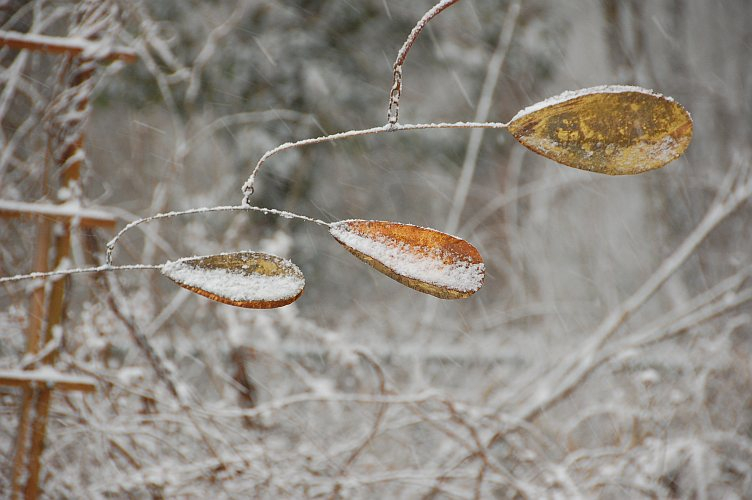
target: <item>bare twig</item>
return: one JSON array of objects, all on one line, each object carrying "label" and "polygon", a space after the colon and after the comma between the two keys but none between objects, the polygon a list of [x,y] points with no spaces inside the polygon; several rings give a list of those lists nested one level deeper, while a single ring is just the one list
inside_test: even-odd
[{"label": "bare twig", "polygon": [[[494,91],[498,82],[500,74],[512,41],[520,11],[521,0],[515,0],[509,6],[505,14],[504,21],[495,50],[488,64],[474,118],[474,122],[485,122],[490,112]],[[470,133],[470,137],[466,149],[459,180],[455,189],[454,195],[445,230],[452,235],[457,231],[460,219],[474,174],[485,129],[481,128],[473,128]]]},{"label": "bare twig", "polygon": [[372,135],[388,132],[433,129],[466,129],[479,128],[506,129],[509,123],[491,122],[480,123],[470,122],[455,122],[452,123],[393,124],[365,129],[353,130],[312,138],[282,144],[266,152],[260,159],[254,168],[251,174],[242,187],[242,191],[244,194],[243,203],[249,204],[249,197],[253,194],[255,180],[257,173],[265,162],[272,156],[284,151],[294,148],[360,136]]},{"label": "bare twig", "polygon": [[[362,442],[351,454],[345,462],[340,471],[343,472],[353,464],[358,457],[370,444],[379,433],[388,405],[384,403],[379,408],[371,430]],[[388,394],[386,386],[386,379],[382,368],[378,362],[368,353],[359,349],[356,353],[371,365],[375,372],[379,381],[379,390],[381,394],[385,396]]]},{"label": "bare twig", "polygon": [[167,387],[169,391],[178,403],[191,422],[209,451],[215,458],[221,462],[220,455],[204,430],[197,420],[189,403],[176,382],[171,371],[160,354],[154,348],[146,337],[140,331],[136,324],[115,300],[121,295],[119,284],[114,277],[108,276],[107,282],[109,289],[108,302],[113,312],[126,327],[136,345],[142,350],[157,376]]},{"label": "bare twig", "polygon": [[402,87],[402,67],[411,48],[422,31],[430,20],[460,0],[441,0],[428,11],[423,16],[411,31],[403,45],[400,49],[393,67],[393,71],[392,84],[390,90],[387,114],[387,123],[393,125],[398,124],[400,98]]},{"label": "bare twig", "polygon": [[243,21],[248,10],[254,4],[245,0],[239,0],[236,5],[234,10],[230,15],[226,17],[225,21],[211,31],[199,53],[196,57],[192,68],[188,87],[186,91],[186,100],[190,106],[194,103],[200,89],[201,81],[201,73],[205,66],[214,55],[217,49],[218,44],[235,29],[237,25]]},{"label": "bare twig", "polygon": [[137,62],[137,55],[134,50],[123,47],[114,47],[106,42],[96,42],[80,37],[73,36],[67,37],[59,37],[36,34],[21,33],[10,31],[0,31],[0,46],[4,45],[14,49],[42,51],[47,53],[58,54],[80,55],[86,58],[95,58],[109,61],[120,60],[129,63]]},{"label": "bare twig", "polygon": [[589,340],[578,350],[571,360],[563,363],[563,370],[558,370],[551,376],[554,386],[545,391],[536,392],[531,399],[523,407],[520,414],[524,419],[532,420],[567,396],[579,386],[585,376],[582,370],[583,364],[589,364],[599,351],[635,311],[643,305],[680,267],[717,226],[752,196],[752,177],[736,185],[731,181],[727,182],[727,186],[712,205],[703,219],[670,256],[666,258],[656,270],[637,291],[606,317]]},{"label": "bare twig", "polygon": [[47,272],[37,272],[0,278],[0,283],[18,281],[32,279],[42,279],[50,277],[61,277],[76,274],[105,272],[127,270],[157,270],[162,268],[162,265],[137,264],[135,265],[129,265],[117,266],[103,265],[95,267],[70,269],[64,269]]},{"label": "bare twig", "polygon": [[117,242],[123,234],[132,228],[147,222],[179,216],[185,215],[210,213],[217,212],[244,211],[254,211],[286,218],[295,218],[321,225],[329,226],[330,224],[322,220],[316,219],[286,211],[246,205],[238,206],[226,206],[208,207],[163,213],[157,214],[136,220],[127,225],[112,239],[107,244],[106,261],[107,265],[111,264],[112,258],[112,253]]}]

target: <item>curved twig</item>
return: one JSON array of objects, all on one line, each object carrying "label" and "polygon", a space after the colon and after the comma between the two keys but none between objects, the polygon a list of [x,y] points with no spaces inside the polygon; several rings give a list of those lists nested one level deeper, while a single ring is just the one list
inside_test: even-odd
[{"label": "curved twig", "polygon": [[423,129],[461,128],[506,128],[509,123],[483,122],[467,122],[416,124],[400,125],[398,121],[399,109],[399,102],[402,86],[402,67],[412,46],[429,21],[442,12],[460,0],[441,0],[423,15],[410,33],[399,51],[393,67],[393,74],[392,85],[390,90],[386,125],[365,129],[344,132],[282,144],[266,152],[257,163],[251,174],[242,187],[244,205],[249,205],[250,197],[253,193],[255,180],[257,173],[266,160],[272,156],[287,149],[352,137],[376,134],[389,131],[401,131]]},{"label": "curved twig", "polygon": [[430,20],[443,11],[458,2],[460,0],[442,0],[427,11],[411,31],[403,45],[399,51],[393,67],[393,72],[392,85],[390,90],[387,114],[387,122],[390,124],[397,124],[399,113],[399,103],[402,87],[402,67],[407,57],[409,51],[422,31]]},{"label": "curved twig", "polygon": [[473,129],[477,128],[504,129],[508,127],[509,123],[493,122],[459,122],[447,123],[397,124],[389,124],[365,129],[353,130],[291,142],[284,143],[268,151],[260,158],[251,174],[242,187],[242,191],[244,195],[243,202],[244,206],[248,205],[250,197],[253,193],[256,175],[265,162],[271,157],[281,152],[294,148],[360,136],[372,135],[389,132],[431,129]]},{"label": "curved twig", "polygon": [[286,211],[261,207],[245,205],[237,206],[223,206],[198,208],[157,214],[136,220],[130,223],[118,232],[116,236],[107,243],[106,258],[106,266],[110,266],[112,262],[112,253],[117,242],[122,236],[126,232],[132,228],[146,222],[160,219],[171,218],[176,216],[194,214],[216,212],[241,211],[256,211],[266,214],[275,215],[286,218],[295,218],[322,225],[327,226],[331,225],[325,221]]}]

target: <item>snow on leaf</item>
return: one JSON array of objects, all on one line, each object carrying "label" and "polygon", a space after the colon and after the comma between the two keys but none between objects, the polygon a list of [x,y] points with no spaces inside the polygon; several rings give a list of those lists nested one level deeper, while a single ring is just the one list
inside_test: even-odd
[{"label": "snow on leaf", "polygon": [[627,86],[601,86],[561,94],[533,105],[519,112],[509,124],[509,130],[520,143],[537,153],[567,166],[610,175],[624,175],[635,174],[662,167],[682,155],[691,141],[693,128],[691,117],[685,109],[672,99],[639,87]]},{"label": "snow on leaf", "polygon": [[180,286],[216,301],[240,307],[261,309],[276,308],[289,304],[298,299],[303,292],[305,281],[303,274],[297,266],[290,261],[273,255],[259,252],[246,251],[188,258],[164,263],[161,272]]},{"label": "snow on leaf", "polygon": [[357,220],[347,220],[330,224],[330,234],[351,253],[374,268],[406,286],[437,297],[447,299],[467,298],[482,287],[485,272],[484,263],[478,251],[469,243],[459,238],[432,229],[392,222]]}]

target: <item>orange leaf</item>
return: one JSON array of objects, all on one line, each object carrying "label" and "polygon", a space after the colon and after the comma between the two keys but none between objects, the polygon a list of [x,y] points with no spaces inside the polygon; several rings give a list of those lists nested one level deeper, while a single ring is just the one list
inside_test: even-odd
[{"label": "orange leaf", "polygon": [[259,252],[241,252],[186,258],[164,264],[161,272],[180,286],[216,301],[240,307],[261,309],[276,308],[289,304],[298,299],[303,292],[305,281],[303,274],[297,266],[290,261],[276,256]]},{"label": "orange leaf", "polygon": [[509,124],[509,130],[520,143],[537,153],[567,166],[594,172],[616,175],[636,174],[661,167],[682,155],[691,141],[693,128],[691,117],[685,109],[672,99],[638,87],[624,86],[603,86],[565,93],[529,107],[519,112]]},{"label": "orange leaf", "polygon": [[485,273],[484,263],[478,251],[465,240],[431,229],[412,225],[380,221],[349,220],[333,223],[329,230],[334,238],[356,257],[395,280],[413,289],[444,299],[468,298],[482,286]]}]

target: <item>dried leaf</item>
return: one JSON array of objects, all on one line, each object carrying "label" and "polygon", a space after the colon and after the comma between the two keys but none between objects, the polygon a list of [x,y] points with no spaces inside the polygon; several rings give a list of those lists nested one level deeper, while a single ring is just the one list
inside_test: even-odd
[{"label": "dried leaf", "polygon": [[431,229],[405,224],[380,221],[349,220],[333,223],[329,231],[335,239],[354,255],[379,271],[408,287],[444,299],[468,298],[482,286],[485,273],[484,263],[478,251],[469,243],[459,238]]},{"label": "dried leaf", "polygon": [[281,307],[297,300],[303,292],[305,281],[303,274],[297,266],[288,260],[266,253],[246,251],[197,257],[185,258],[164,264],[160,272],[179,285],[198,294],[219,302],[240,307],[262,309]]},{"label": "dried leaf", "polygon": [[635,174],[658,168],[681,156],[691,142],[693,126],[689,113],[672,99],[638,87],[624,86],[603,86],[565,93],[529,107],[519,112],[509,124],[509,130],[519,142],[535,152],[565,165],[589,171],[614,175]]}]

